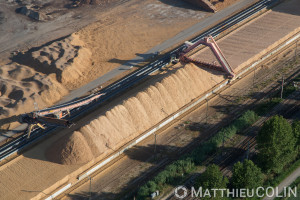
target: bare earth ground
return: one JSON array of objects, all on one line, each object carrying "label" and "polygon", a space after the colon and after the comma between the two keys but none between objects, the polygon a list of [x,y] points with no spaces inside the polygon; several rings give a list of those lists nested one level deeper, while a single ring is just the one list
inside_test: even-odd
[{"label": "bare earth ground", "polygon": [[[102,111],[97,111],[78,122],[76,127],[67,131],[58,133],[50,139],[39,144],[14,160],[6,164],[0,168],[0,181],[6,184],[1,184],[0,191],[4,199],[27,199],[35,197],[41,197],[48,194],[56,187],[54,184],[57,183],[61,184],[67,181],[71,181],[75,179],[76,175],[71,173],[77,173],[87,168],[81,164],[75,165],[63,165],[47,161],[45,154],[46,150],[51,146],[53,142],[67,134],[69,134],[73,131],[86,124],[86,121],[91,121],[91,118],[97,118]],[[300,4],[295,0],[291,0],[279,6],[273,11],[268,13],[254,22],[247,26],[250,31],[248,34],[253,35],[257,35],[257,33],[252,31],[252,27],[256,22],[263,19],[269,15],[280,12],[280,18],[284,18],[284,21],[292,21],[296,19],[300,22],[299,9],[300,7],[294,6]],[[133,95],[142,88],[148,86],[149,82],[136,88],[121,99],[125,99]],[[273,43],[285,36],[279,31],[273,34]],[[295,23],[293,24],[288,24],[287,28],[291,31],[299,27],[299,23]],[[240,46],[236,46],[236,52],[242,52],[247,51],[246,47],[243,51],[240,50]],[[112,102],[108,107],[112,108],[114,103],[116,105],[120,103],[120,100],[115,101],[117,102]],[[273,28],[278,27],[278,23],[274,23]],[[271,27],[268,26],[265,31],[268,32]],[[257,41],[257,45],[263,42],[261,41]],[[53,185],[54,188],[45,189]],[[256,55],[254,51],[252,57]],[[265,32],[261,32],[262,36]],[[210,76],[218,76],[212,74]],[[154,82],[150,80],[150,84]],[[267,20],[266,23],[270,23]],[[231,49],[233,47],[227,47]],[[112,151],[107,151],[108,153]],[[90,164],[94,162],[93,160]]]},{"label": "bare earth ground", "polygon": [[215,6],[217,10],[221,10],[226,7],[238,1],[239,0],[227,0],[223,1],[217,0],[210,0],[211,3]]},{"label": "bare earth ground", "polygon": [[[163,41],[174,36],[180,31],[185,29],[205,17],[205,13],[200,11],[177,7],[159,2],[159,1],[148,0],[137,3],[133,1],[128,3],[115,12],[102,15],[98,22],[92,24],[79,31],[78,33],[81,39],[92,52],[92,60],[94,64],[85,75],[80,77],[70,88],[75,88],[96,78],[114,68],[128,61],[136,55],[142,54],[152,47],[157,45]],[[118,15],[122,16],[122,18],[114,17]]]},{"label": "bare earth ground", "polygon": [[[48,159],[64,164],[69,164],[84,163],[94,158],[105,155],[108,150],[116,150],[123,145],[160,121],[212,87],[223,80],[222,75],[211,71],[203,70],[193,65],[186,65],[183,69],[172,70],[165,74],[160,78],[156,77],[152,82],[150,86],[142,87],[140,92],[129,97],[115,106],[110,107],[106,106],[106,111],[99,113],[98,117],[69,136],[69,141],[67,138],[53,145],[54,152],[51,148]],[[253,62],[266,52],[269,51],[277,45],[299,31],[300,24],[298,16],[294,15],[289,15],[288,21],[285,13],[270,11],[257,19],[249,25],[241,28],[220,40],[220,44],[233,68],[236,72]],[[206,54],[211,51],[207,48],[193,56],[199,59],[204,58],[208,63],[210,57]],[[289,22],[281,26],[276,24],[283,24],[286,20]],[[244,51],[238,48],[245,47]],[[266,38],[265,35],[271,35]],[[85,153],[82,152],[85,148]]]},{"label": "bare earth ground", "polygon": [[[158,0],[138,1],[134,0],[128,1],[96,1],[100,4],[85,5],[75,9],[68,9],[70,2],[66,0],[62,1],[51,0],[45,1],[34,1],[28,0],[17,3],[13,1],[1,2],[0,13],[0,42],[1,46],[0,59],[2,66],[0,84],[0,127],[5,130],[17,126],[16,120],[19,114],[47,107],[57,102],[71,90],[78,88],[131,59],[136,55],[140,55],[150,48],[175,35],[205,17],[207,13],[198,10],[180,0],[172,1],[162,1]],[[49,20],[38,22],[20,14],[16,14],[13,10],[23,5],[35,5],[39,7],[39,11],[47,15]],[[237,1],[227,0],[216,4],[221,9]],[[9,53],[13,50],[21,51],[15,56],[8,60]],[[94,21],[97,21],[68,37],[73,32]],[[55,40],[60,37],[65,38]],[[131,72],[127,71],[123,74]]]},{"label": "bare earth ground", "polygon": [[[11,60],[7,60],[7,54],[3,53],[0,84],[1,95],[0,93],[1,118],[7,117],[34,110],[33,102],[37,102],[39,109],[51,105],[60,100],[62,96],[68,95],[68,91],[79,87],[91,81],[130,59],[169,38],[205,17],[206,13],[198,10],[191,10],[190,6],[178,0],[175,6],[155,0],[140,1],[132,0],[123,3],[119,6],[108,5],[103,7],[82,6],[79,10],[73,9],[69,11],[64,8],[55,12],[51,10],[55,19],[45,22],[38,22],[28,21],[26,16],[14,13],[15,5],[1,3],[2,16],[1,27],[2,34],[0,38],[1,46],[5,47],[2,51],[13,49],[24,43],[38,47],[23,51],[12,57]],[[70,23],[80,27],[92,21],[98,21],[65,38],[51,42],[41,46],[41,41],[45,42],[68,34],[76,28],[72,27],[64,31]],[[59,34],[53,35],[49,33],[57,34],[55,28],[60,30]],[[77,18],[82,18],[81,22],[77,24]],[[1,128],[9,128],[8,124]],[[48,39],[44,39],[48,33]],[[86,14],[91,11],[90,16]],[[9,41],[15,41],[15,44]]]}]

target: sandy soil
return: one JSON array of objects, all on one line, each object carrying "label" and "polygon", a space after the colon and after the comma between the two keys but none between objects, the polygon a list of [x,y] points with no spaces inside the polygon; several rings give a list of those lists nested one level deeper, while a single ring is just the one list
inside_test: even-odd
[{"label": "sandy soil", "polygon": [[[68,138],[67,141],[71,141],[68,135],[72,135],[72,131],[84,132],[90,134],[84,140],[80,134],[76,134],[73,141],[79,139],[89,144],[92,144],[93,134],[95,137],[97,133],[92,134],[93,132],[91,128],[97,128],[100,124],[101,120],[112,124],[109,128],[114,129],[114,133],[118,134],[118,128],[127,127],[125,123],[129,112],[125,110],[126,106],[120,104],[119,100],[106,106],[106,110],[96,111],[89,116],[81,120],[74,128],[67,131],[58,133],[57,135],[39,144],[35,147],[28,151],[23,155],[5,165],[0,168],[0,177],[1,181],[6,183],[1,185],[0,191],[5,199],[26,199],[43,196],[56,187],[55,184],[59,185],[67,181],[73,181],[76,175],[71,173],[77,171],[78,174],[84,169],[82,165],[62,165],[55,162],[47,161],[45,154],[55,142],[60,138]],[[165,86],[170,88],[168,92],[175,92],[171,94],[174,98],[169,100],[169,102],[181,102],[179,105],[189,101],[192,97],[192,91],[185,91],[183,84],[175,76],[181,77],[182,81],[189,80],[183,77],[194,76],[193,80],[198,82],[202,80],[196,78],[197,75],[190,72],[186,75],[186,69],[182,68],[168,77],[163,76],[164,73],[157,77],[161,79],[161,85],[165,82]],[[255,21],[248,26],[248,30],[254,30],[250,27],[256,27],[256,23],[261,23],[264,19],[270,19],[269,16],[280,15],[280,19],[286,22],[293,22],[293,24],[288,24],[284,30],[289,29],[291,31],[300,26],[293,20],[298,19],[299,23],[300,16],[294,13],[300,13],[299,7],[294,5],[299,2],[295,1],[289,1],[276,8],[274,12],[270,12]],[[142,102],[148,92],[138,92],[147,85],[141,85],[128,93],[129,96],[122,97],[126,99],[139,93],[139,99],[135,100],[137,102]],[[276,30],[272,36],[275,42],[283,36],[277,28],[279,24],[275,23],[270,23],[266,20],[266,23],[273,24],[274,28],[266,25],[260,27],[263,35],[263,27],[266,27],[265,31],[268,33],[269,29]],[[106,148],[106,144],[102,143],[102,148],[88,146],[92,151],[93,156],[98,154]],[[143,123],[139,124],[140,130],[147,127],[149,122],[143,119]],[[178,85],[176,89],[181,91],[183,97],[176,97],[176,92],[173,86]],[[65,158],[79,160],[80,154],[77,154],[72,157],[68,156]],[[242,53],[248,50],[240,51],[240,46],[236,46],[236,52]],[[139,104],[130,104],[130,101],[127,101],[127,107],[141,105]],[[102,116],[101,119],[95,119],[110,109],[106,116]],[[111,135],[115,138],[118,137],[122,138],[126,135]],[[257,36],[256,32],[251,31],[247,34]],[[71,142],[69,146],[76,148],[76,144]],[[143,112],[147,112],[145,108],[150,105],[145,104]],[[119,124],[119,127],[114,124],[118,122],[124,122]],[[258,41],[254,44],[260,44],[264,41]],[[157,116],[164,117],[163,112]],[[205,87],[205,83],[197,86]],[[109,140],[103,140],[112,145]],[[116,141],[116,146],[121,145]],[[52,185],[53,188],[45,189]],[[226,46],[222,49],[226,52]],[[196,71],[202,71],[199,67]],[[209,76],[217,76],[210,73]],[[138,109],[143,110],[142,105]],[[173,110],[165,110],[170,113]],[[107,152],[113,152],[110,148]],[[106,136],[103,132],[101,137]],[[102,127],[107,129],[108,125]],[[162,81],[165,79],[169,79],[168,81]],[[116,114],[121,111],[121,115]],[[96,160],[104,156],[99,156]],[[94,120],[89,117],[93,116]],[[99,141],[96,139],[95,144]],[[148,117],[156,117],[151,115]],[[86,122],[90,123],[88,126]],[[119,129],[120,133],[123,131]],[[92,160],[89,165],[93,163]],[[69,161],[64,163],[68,164]],[[136,126],[135,124],[132,128]]]},{"label": "sandy soil", "polygon": [[[4,68],[2,68],[0,105],[1,119],[50,106],[57,102],[71,90],[75,89],[91,81],[122,64],[139,54],[145,52],[152,47],[173,36],[202,19],[205,15],[204,12],[190,9],[191,7],[182,2],[167,2],[163,3],[157,0],[148,0],[142,2],[132,1],[115,8],[106,13],[95,14],[95,18],[96,22],[67,37],[32,48],[26,51],[22,51],[15,56],[9,61],[3,61]],[[9,4],[8,9],[11,13],[17,7],[25,5],[36,5],[39,11],[48,15],[50,22],[43,22],[43,24],[36,22],[25,23],[26,29],[22,30],[16,26],[20,34],[25,30],[29,33],[33,31],[39,32],[39,27],[57,19],[69,12],[80,13],[80,10],[71,11],[66,8],[70,3],[70,1],[62,1],[50,0],[48,1],[21,1]],[[8,21],[7,12],[0,12],[4,30],[19,18],[25,18],[20,20],[26,22],[25,16],[18,14]],[[1,121],[0,126],[4,129],[15,127],[16,123],[11,124],[11,119]],[[0,37],[0,42],[4,42],[11,37],[7,32]],[[225,1],[221,5],[227,5],[229,1]],[[82,6],[83,11],[89,6]],[[99,4],[103,4],[102,0]],[[37,106],[33,106],[34,102]]]},{"label": "sandy soil", "polygon": [[[138,5],[134,3],[129,3],[120,12],[120,10],[101,17],[98,22],[94,23],[79,31],[78,34],[80,38],[92,52],[92,65],[91,69],[85,72],[85,76],[81,76],[73,85],[68,85],[68,88],[73,89],[85,84],[124,63],[137,55],[141,55],[149,49],[157,45],[163,41],[174,36],[182,30],[192,25],[203,18],[206,15],[202,12],[193,10],[189,10],[185,8],[175,7],[155,1],[144,1]],[[122,15],[122,18],[116,18],[115,15]]]},{"label": "sandy soil", "polygon": [[[212,71],[207,72],[193,65],[186,65],[185,67],[166,77],[161,80],[155,80],[158,82],[126,100],[122,104],[115,107],[105,113],[79,130],[85,138],[89,147],[91,152],[97,157],[109,149],[115,150],[160,121],[183,106],[224,79],[219,75],[211,75]],[[248,26],[243,27],[217,42],[236,72],[240,70],[247,65],[254,61],[252,57],[256,60],[258,57],[253,55],[261,55],[268,50],[272,49],[275,41],[279,38],[281,39],[290,33],[300,30],[300,22],[298,16],[292,16],[286,21],[286,13],[278,12],[269,12],[253,22]],[[62,157],[59,163],[66,164],[71,164],[82,163],[82,160],[77,156],[70,154],[71,158],[66,154],[57,154]],[[206,48],[192,57],[199,59],[204,58],[206,62],[211,62],[210,58],[214,58],[210,49]],[[67,144],[62,150],[63,153],[69,148]],[[246,50],[236,51],[241,47]],[[58,148],[55,144],[52,149]],[[70,159],[74,157],[73,163]],[[79,150],[74,150],[74,152],[79,152]],[[84,150],[88,147],[82,147]]]},{"label": "sandy soil", "polygon": [[[164,158],[177,159],[180,148],[185,146],[190,143],[203,137],[213,134],[219,130],[219,128],[228,123],[227,119],[232,119],[238,114],[237,110],[241,110],[264,96],[259,92],[263,91],[258,87],[253,91],[253,72],[236,83],[231,87],[219,93],[213,98],[209,98],[208,105],[208,120],[206,125],[206,104],[204,101],[197,109],[169,127],[165,130],[161,131],[157,134],[156,141],[157,147],[156,151],[158,160],[162,160]],[[91,189],[93,198],[108,200],[109,199],[117,199],[123,195],[128,194],[133,190],[136,189],[136,185],[147,179],[147,174],[156,170],[153,167],[157,166],[157,162],[153,162],[154,142],[154,136],[151,136],[127,152],[125,156],[113,163],[96,175],[92,177],[92,185]],[[273,79],[275,75],[274,68],[278,70],[288,68],[287,60],[294,57],[295,44],[291,49],[283,53],[269,63],[265,63],[263,68],[256,70],[255,77],[255,85],[259,86],[267,80]],[[64,196],[63,200],[81,200],[89,197],[90,186],[88,180],[79,187]],[[266,88],[263,86],[265,92],[269,89],[275,86],[272,84]],[[248,99],[253,92],[256,94],[254,99]],[[187,126],[185,122],[190,122]]]},{"label": "sandy soil", "polygon": [[56,41],[38,48],[33,49],[24,53],[20,53],[12,59],[13,61],[27,65],[31,67],[35,70],[44,74],[50,74],[54,73],[57,81],[61,83],[65,88],[68,83],[76,81],[80,76],[84,76],[83,73],[91,68],[91,58],[92,54],[90,50],[86,47],[84,41],[80,40],[78,34],[75,33],[68,37],[61,40]]},{"label": "sandy soil", "polygon": [[237,2],[239,0],[226,0],[222,1],[218,0],[210,0],[211,3],[215,6],[217,10],[222,10],[222,9],[231,5]]},{"label": "sandy soil", "polygon": [[[117,137],[122,127],[126,128],[126,122],[129,112],[127,108],[138,109],[142,116],[146,115],[142,112],[147,112],[151,106],[151,101],[145,97],[151,94],[149,89],[145,92],[139,92],[148,85],[142,85],[130,92],[122,99],[127,99],[122,106],[120,100],[113,102],[104,109],[91,113],[91,116],[84,118],[72,129],[60,133],[46,141],[42,142],[16,159],[8,163],[0,168],[0,180],[6,184],[1,184],[0,191],[4,199],[27,199],[35,197],[41,197],[47,194],[56,187],[55,184],[59,185],[67,181],[74,181],[76,174],[85,169],[82,164],[76,165],[62,165],[47,160],[45,154],[58,139],[64,137],[70,142],[66,146],[76,149],[76,145],[80,146],[92,143],[93,138],[97,133],[94,134],[91,128],[97,128],[97,123],[110,122],[112,126],[102,126],[108,130],[114,129],[112,137]],[[271,30],[273,43],[285,36],[285,35],[299,27],[300,15],[299,2],[295,0],[291,0],[274,9],[274,12],[269,12],[252,23],[244,29],[250,32],[240,32],[250,38],[257,38],[256,42],[252,44],[250,50],[255,44],[257,49],[261,48],[266,45],[264,48],[269,47],[271,40],[264,44],[264,42],[269,36]],[[166,107],[165,112],[172,112],[171,108],[175,108],[189,101],[196,95],[195,90],[187,91],[184,86],[189,81],[188,77],[191,76],[193,81],[198,84],[199,90],[210,89],[205,85],[208,83],[201,83],[200,75],[208,75],[207,79],[217,76],[194,66],[187,66],[174,73],[170,72],[168,77],[162,73],[155,81],[160,79],[161,83],[174,98],[164,102],[175,102],[173,107]],[[235,53],[236,58],[243,57],[245,51],[250,55],[255,56],[258,51],[250,51],[246,48],[241,50],[244,45],[234,45],[221,47],[227,57],[226,51]],[[108,147],[103,143],[101,148],[91,146],[89,148],[94,157],[101,154],[99,157],[93,160],[101,159],[105,154],[112,152],[110,148],[104,153],[100,153]],[[75,153],[73,157],[65,156],[59,161],[64,161],[69,160],[66,164],[73,163],[69,161],[84,161],[77,159],[83,156]],[[90,134],[82,140],[82,133],[74,135],[75,140],[70,140],[69,136],[76,130]],[[150,125],[150,121],[143,120],[143,122],[130,128],[142,126],[135,129],[141,130]],[[115,148],[121,144],[120,139],[115,141],[104,140],[108,144]],[[145,102],[144,105],[132,103],[135,95],[139,97],[134,102]],[[253,27],[259,28],[259,33],[265,37],[257,37],[257,31],[254,31]],[[154,84],[151,81],[144,84],[152,85],[158,89],[159,83]],[[79,139],[84,144],[71,143]],[[157,116],[153,111],[154,116],[149,115],[152,120]],[[164,112],[157,115],[161,119],[164,115]],[[230,35],[220,42],[230,39]],[[158,114],[160,107],[155,108]],[[108,110],[111,110],[104,116],[103,114]],[[193,70],[199,71],[194,75]],[[117,126],[116,122],[123,122]],[[179,96],[176,90],[181,91]],[[126,136],[121,135],[121,140]],[[243,64],[246,60],[239,62]],[[157,98],[159,93],[153,97]],[[213,82],[214,79],[206,82]],[[163,107],[163,100],[160,105]],[[109,133],[102,133],[103,136]],[[102,114],[101,119],[97,119]],[[100,141],[95,140],[95,144]],[[193,69],[189,72],[188,68]],[[191,89],[196,86],[190,86]],[[89,164],[93,164],[92,160]],[[259,27],[256,26],[259,22]],[[174,85],[178,86],[175,89]],[[131,96],[132,100],[128,99]],[[119,116],[118,112],[122,113]],[[140,106],[136,108],[133,106]],[[132,121],[136,120],[131,118]],[[277,28],[281,26],[281,29]],[[197,73],[199,78],[197,79]],[[54,186],[51,188],[47,187]]]},{"label": "sandy soil", "polygon": [[184,66],[186,67],[171,70],[160,76],[156,76],[156,78],[151,80],[151,84],[140,89],[141,91],[124,99],[120,98],[117,105],[106,111],[83,127],[71,134],[60,140],[55,142],[47,152],[47,156],[49,160],[63,164],[76,164],[90,161],[86,158],[96,158],[102,154],[106,154],[107,150],[116,150],[125,144],[182,107],[224,79],[222,74],[213,74],[213,72],[204,70],[192,64]]},{"label": "sandy soil", "polygon": [[[152,47],[173,36],[182,30],[192,25],[200,20],[205,16],[204,12],[190,9],[191,7],[180,1],[163,3],[157,0],[149,0],[141,2],[131,1],[116,7],[106,12],[95,14],[94,8],[90,10],[95,22],[69,37],[54,41],[32,48],[35,44],[32,40],[24,46],[31,48],[18,54],[8,61],[2,61],[1,91],[0,102],[1,119],[49,106],[58,101],[71,90],[75,89],[91,81],[139,54],[145,52]],[[62,16],[67,19],[69,13],[74,19],[91,7],[86,5],[78,9],[67,9],[72,1],[58,1],[54,0],[42,1],[13,1],[4,5],[0,10],[0,21],[2,25],[0,41],[6,48],[12,44],[5,44],[9,40],[14,40],[16,44],[24,42],[28,35],[41,34],[41,30],[50,31],[49,27],[60,26]],[[49,22],[34,22],[19,14],[14,14],[14,9],[26,5],[35,5],[38,10],[49,17]],[[10,127],[10,120],[1,121],[0,128],[12,128],[15,124]],[[91,2],[94,7],[96,3],[105,8],[104,1],[99,2]],[[215,5],[228,5],[227,1]],[[44,41],[46,42],[54,36],[50,36]],[[42,38],[37,44],[41,44]],[[89,21],[83,18],[86,23]],[[22,28],[20,24],[25,24]],[[33,106],[35,101],[37,106]],[[16,38],[23,38],[22,40]]]},{"label": "sandy soil", "polygon": [[34,108],[34,102],[36,102],[39,108],[47,106],[60,99],[62,96],[67,94],[67,90],[56,81],[55,77],[37,72],[28,66],[15,63],[9,63],[1,67],[0,88],[1,92],[0,101],[1,114],[0,118],[2,119],[10,116],[15,115],[26,112],[32,111]]},{"label": "sandy soil", "polygon": [[240,0],[183,0],[190,3],[202,9],[212,12],[216,12],[223,9],[224,8]]},{"label": "sandy soil", "polygon": [[[1,61],[4,67],[2,68],[0,105],[2,109],[0,118],[4,118],[34,110],[33,102],[36,102],[39,109],[49,106],[58,101],[71,90],[79,87],[91,81],[139,54],[145,52],[150,48],[175,35],[182,30],[192,25],[200,20],[205,16],[205,12],[199,11],[189,10],[190,7],[182,3],[177,3],[178,7],[166,4],[156,0],[138,1],[133,0],[111,9],[106,12],[102,12],[94,16],[96,22],[71,35],[19,53],[11,58],[9,61]],[[53,17],[61,16],[52,10],[55,5],[52,0],[51,6],[47,8],[47,12],[52,13]],[[6,124],[5,120],[1,122],[2,128],[8,128],[10,124]],[[82,10],[88,8],[88,6],[82,6]],[[4,39],[9,35],[4,35],[0,39]]]},{"label": "sandy soil", "polygon": [[[61,99],[62,96],[68,94],[68,90],[65,86],[66,83],[72,82],[82,75],[83,71],[87,68],[91,66],[91,52],[82,45],[84,45],[77,35],[72,35],[72,36],[39,48],[35,48],[27,52],[22,52],[12,58],[12,62],[3,65],[1,69],[1,85],[0,89],[1,93],[0,99],[1,113],[0,119],[31,111],[34,109],[46,107],[51,105]],[[4,123],[6,121],[0,121]]]}]

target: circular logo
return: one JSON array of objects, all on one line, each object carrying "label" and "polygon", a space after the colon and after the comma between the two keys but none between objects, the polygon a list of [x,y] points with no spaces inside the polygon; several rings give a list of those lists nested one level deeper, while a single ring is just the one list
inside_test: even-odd
[{"label": "circular logo", "polygon": [[184,186],[179,186],[175,188],[175,192],[174,192],[176,197],[180,199],[182,199],[186,197],[188,193],[188,189]]}]

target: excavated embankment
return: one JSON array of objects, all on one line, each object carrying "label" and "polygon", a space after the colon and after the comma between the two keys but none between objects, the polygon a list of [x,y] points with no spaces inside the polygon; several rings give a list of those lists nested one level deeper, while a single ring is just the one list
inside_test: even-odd
[{"label": "excavated embankment", "polygon": [[184,67],[177,70],[166,76],[156,83],[147,87],[142,91],[130,97],[106,112],[71,134],[56,142],[48,149],[46,155],[50,161],[52,161],[63,164],[80,164],[85,163],[111,149],[115,150],[123,145],[162,120],[169,115],[182,107],[207,90],[208,88],[212,88],[215,84],[223,80],[223,75],[214,75],[210,72],[202,69],[192,64],[189,64]]},{"label": "excavated embankment", "polygon": [[18,61],[33,67],[37,71],[41,72],[45,74],[49,74],[54,73],[58,82],[65,84],[75,82],[77,78],[81,76],[85,70],[91,66],[91,57],[92,53],[89,49],[84,47],[85,46],[84,42],[80,40],[78,34],[72,34],[71,36],[54,42],[48,45],[42,47],[36,50],[29,51],[24,54],[19,55]]},{"label": "excavated embankment", "polygon": [[20,52],[13,56],[11,62],[1,65],[0,74],[0,127],[3,129],[10,127],[12,123],[16,123],[16,119],[18,114],[29,112],[35,109],[34,104],[40,109],[51,105],[59,100],[68,93],[68,89],[72,88],[72,84],[78,80],[91,65],[91,54],[90,50],[84,47],[85,43],[80,40],[78,35],[72,34],[71,36],[37,48],[32,48],[26,52]]}]

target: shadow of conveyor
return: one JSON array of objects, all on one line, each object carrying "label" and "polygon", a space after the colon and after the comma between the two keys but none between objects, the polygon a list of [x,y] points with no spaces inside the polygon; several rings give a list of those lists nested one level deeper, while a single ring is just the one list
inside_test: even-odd
[{"label": "shadow of conveyor", "polygon": [[74,200],[87,200],[91,199],[96,200],[111,200],[116,198],[116,195],[112,193],[102,192],[100,194],[96,192],[79,192],[81,193],[69,194],[67,195],[69,199]]},{"label": "shadow of conveyor", "polygon": [[158,0],[161,2],[167,5],[173,6],[175,7],[187,9],[191,10],[200,11],[205,11],[202,8],[195,6],[186,2],[187,1],[177,0]]},{"label": "shadow of conveyor", "polygon": [[5,133],[9,131],[13,131],[17,133],[22,132],[24,131],[22,130],[10,130],[10,124],[12,123],[19,122],[20,116],[21,115],[16,115],[6,118],[0,119],[0,136],[4,136],[4,132]]},{"label": "shadow of conveyor", "polygon": [[157,55],[158,57],[158,53],[147,53],[143,54],[137,53],[135,55],[141,58],[137,59],[129,59],[127,60],[123,59],[113,58],[109,60],[108,61],[108,62],[113,63],[122,64],[120,65],[129,66],[135,66],[139,64],[140,63],[147,61],[147,60],[155,58]]},{"label": "shadow of conveyor", "polygon": [[288,1],[278,1],[280,2],[284,2],[282,3],[277,6],[273,8],[272,7],[272,12],[273,11],[289,14],[294,15],[298,15],[296,16],[300,15],[300,4],[299,0],[292,0]]}]

